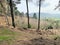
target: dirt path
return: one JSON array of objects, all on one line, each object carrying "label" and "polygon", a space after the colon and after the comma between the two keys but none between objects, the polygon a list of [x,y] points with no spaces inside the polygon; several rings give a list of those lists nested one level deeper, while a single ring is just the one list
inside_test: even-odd
[{"label": "dirt path", "polygon": [[[60,45],[60,38],[58,36],[56,40],[54,39],[57,37],[53,37],[56,35],[52,32],[50,31],[41,31],[37,33],[37,32],[30,30],[26,30],[22,31],[18,29],[19,30],[15,29],[13,29],[17,32],[22,33],[22,35],[18,34],[20,35],[16,37],[16,40],[14,45]],[[58,34],[58,33],[57,32],[57,34]]]},{"label": "dirt path", "polygon": [[[11,31],[16,32],[14,36],[14,39],[11,41],[13,41],[11,45],[60,45],[60,34],[58,37],[58,35],[60,31],[56,30],[57,35],[56,33],[55,35],[53,30],[53,32],[50,30],[44,30],[37,32],[35,31],[37,30],[30,29],[24,30],[26,29],[19,28],[15,27],[17,28],[9,27],[3,27],[5,28],[9,28]],[[2,45],[5,45],[3,44],[8,45],[10,45],[6,43],[8,42],[2,42]]]}]

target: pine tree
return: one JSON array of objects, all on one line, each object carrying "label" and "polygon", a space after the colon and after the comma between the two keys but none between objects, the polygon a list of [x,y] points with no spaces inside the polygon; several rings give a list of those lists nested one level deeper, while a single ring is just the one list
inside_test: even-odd
[{"label": "pine tree", "polygon": [[37,16],[35,12],[33,15],[33,18],[37,19]]},{"label": "pine tree", "polygon": [[[12,26],[15,28],[14,16],[13,12],[13,8],[15,5],[21,3],[19,2],[20,0],[15,1],[11,0],[8,0],[9,2],[11,12],[12,22]],[[13,3],[12,4],[12,2],[13,2]],[[14,5],[13,6],[13,4],[14,4]]]}]

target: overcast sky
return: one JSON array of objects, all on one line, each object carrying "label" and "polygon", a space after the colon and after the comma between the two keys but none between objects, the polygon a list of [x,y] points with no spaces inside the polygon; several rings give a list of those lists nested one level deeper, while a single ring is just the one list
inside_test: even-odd
[{"label": "overcast sky", "polygon": [[[58,9],[56,10],[53,9],[58,5],[58,1],[60,0],[45,0],[42,4],[41,8],[41,12],[44,13],[49,13],[53,14],[56,13],[60,13],[60,11]],[[35,5],[35,4],[37,0],[33,0],[33,2],[29,2],[29,13],[30,13],[38,12],[38,8],[39,9],[37,5]],[[25,4],[26,1],[25,0],[21,0],[21,4],[18,4],[17,6],[19,11],[22,12],[26,13],[26,2]]]}]

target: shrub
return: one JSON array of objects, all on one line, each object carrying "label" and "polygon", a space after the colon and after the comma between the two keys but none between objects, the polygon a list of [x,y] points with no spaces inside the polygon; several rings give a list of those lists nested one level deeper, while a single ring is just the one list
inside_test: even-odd
[{"label": "shrub", "polygon": [[53,27],[51,25],[46,28],[48,29],[53,29]]},{"label": "shrub", "polygon": [[29,28],[31,28],[31,24],[29,24]]},{"label": "shrub", "polygon": [[57,36],[53,39],[55,40],[60,39],[60,36]]},{"label": "shrub", "polygon": [[45,30],[49,29],[53,29],[53,26],[51,25],[47,25],[45,29]]}]

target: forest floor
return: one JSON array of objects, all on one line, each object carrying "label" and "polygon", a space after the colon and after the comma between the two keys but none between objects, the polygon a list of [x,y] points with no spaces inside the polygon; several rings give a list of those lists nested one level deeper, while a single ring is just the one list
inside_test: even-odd
[{"label": "forest floor", "polygon": [[[49,30],[40,30],[39,32],[36,32],[36,29],[23,29],[23,28],[20,28],[20,27],[18,28],[18,27],[14,28],[10,26],[6,26],[6,22],[7,22],[4,17],[0,17],[0,45],[60,45],[60,29],[49,29]],[[11,22],[11,19],[9,19],[9,22]],[[31,21],[31,24],[32,24],[32,21]],[[37,22],[36,20],[35,22]],[[15,21],[18,22],[18,21]],[[36,24],[36,23],[33,23]],[[19,25],[18,23],[17,23]],[[19,19],[20,20],[20,19]],[[26,19],[25,19],[26,20]],[[27,22],[27,21],[26,21]],[[23,25],[24,26],[24,25]],[[33,26],[34,26],[34,25]],[[37,26],[36,27],[37,27]]]},{"label": "forest floor", "polygon": [[35,29],[28,29],[16,28],[6,27],[0,26],[0,45],[60,45],[60,37],[59,33],[60,35],[60,30],[55,30],[57,29],[53,30],[55,29],[47,30],[41,30],[38,32],[37,33]]}]

